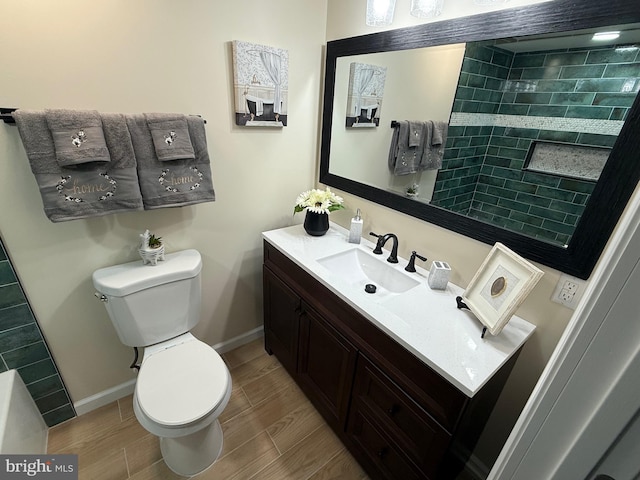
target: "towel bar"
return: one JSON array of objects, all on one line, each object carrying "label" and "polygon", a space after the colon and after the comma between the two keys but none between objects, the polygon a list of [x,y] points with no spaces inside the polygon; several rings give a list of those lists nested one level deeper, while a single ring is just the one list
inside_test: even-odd
[{"label": "towel bar", "polygon": [[[14,108],[10,108],[0,107],[0,120],[1,120],[8,124],[15,124],[15,120],[10,113],[18,109]],[[205,125],[207,123],[205,119],[204,121]],[[199,116],[201,115],[196,115]]]},{"label": "towel bar", "polygon": [[15,124],[15,121],[11,114],[14,110],[15,112],[16,108],[6,108],[0,107],[0,119],[6,123],[11,124]]}]

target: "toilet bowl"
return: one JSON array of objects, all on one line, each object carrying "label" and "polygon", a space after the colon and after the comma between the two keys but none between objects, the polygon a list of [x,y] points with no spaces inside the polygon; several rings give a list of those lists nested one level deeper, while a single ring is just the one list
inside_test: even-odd
[{"label": "toilet bowl", "polygon": [[165,255],[165,260],[151,267],[139,261],[103,268],[93,273],[93,281],[97,297],[102,300],[121,341],[127,346],[144,347],[143,358],[140,366],[133,399],[134,412],[139,423],[149,432],[159,437],[163,458],[168,467],[179,475],[193,476],[211,466],[220,455],[223,445],[223,434],[218,418],[229,401],[232,383],[228,368],[218,353],[210,346],[196,338],[190,331],[199,321],[201,294],[200,286],[201,256],[196,250],[186,250]]},{"label": "toilet bowl", "polygon": [[133,407],[137,419],[146,430],[159,437],[163,458],[170,469],[181,475],[192,476],[206,469],[217,459],[223,448],[222,430],[217,419],[228,403],[231,392],[231,377],[223,360],[213,348],[197,339],[189,332],[178,337],[145,349],[134,392]]}]

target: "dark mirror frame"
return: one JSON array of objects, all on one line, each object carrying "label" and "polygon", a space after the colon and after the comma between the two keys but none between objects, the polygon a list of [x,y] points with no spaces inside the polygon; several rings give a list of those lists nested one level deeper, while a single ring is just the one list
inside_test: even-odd
[{"label": "dark mirror frame", "polygon": [[599,180],[567,246],[558,246],[430,205],[417,202],[403,196],[330,173],[329,167],[336,67],[338,58],[371,53],[402,50],[457,43],[563,32],[636,23],[640,22],[640,8],[636,0],[610,0],[606,2],[590,0],[557,0],[547,3],[432,23],[332,41],[327,43],[319,182],[489,244],[500,241],[524,257],[580,278],[588,279],[640,178],[640,94],[635,100]]}]

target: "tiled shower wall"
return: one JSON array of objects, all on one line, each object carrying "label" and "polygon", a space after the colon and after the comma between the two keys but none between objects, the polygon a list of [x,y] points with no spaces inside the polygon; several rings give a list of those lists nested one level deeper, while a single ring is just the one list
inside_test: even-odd
[{"label": "tiled shower wall", "polygon": [[0,372],[15,368],[23,380],[48,426],[52,426],[75,416],[75,412],[65,387],[45,342],[0,238]]},{"label": "tiled shower wall", "polygon": [[574,49],[570,50],[514,54],[491,45],[473,44],[467,48],[453,111],[442,169],[439,173],[433,200],[434,204],[540,238],[562,244],[567,243],[594,186],[595,182],[524,170],[525,159],[533,141],[538,140],[604,147],[611,147],[640,87],[640,57],[637,48]]}]

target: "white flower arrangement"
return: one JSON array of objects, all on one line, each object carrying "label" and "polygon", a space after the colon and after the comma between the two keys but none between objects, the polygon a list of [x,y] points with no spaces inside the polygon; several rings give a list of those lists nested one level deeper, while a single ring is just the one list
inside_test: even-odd
[{"label": "white flower arrangement", "polygon": [[326,190],[313,189],[302,193],[297,197],[295,206],[294,207],[294,214],[305,210],[320,214],[329,213],[344,208],[342,198],[336,195],[327,187]]}]

